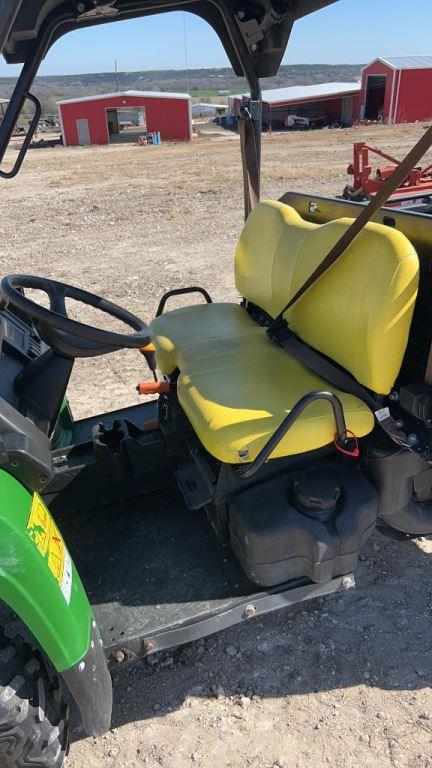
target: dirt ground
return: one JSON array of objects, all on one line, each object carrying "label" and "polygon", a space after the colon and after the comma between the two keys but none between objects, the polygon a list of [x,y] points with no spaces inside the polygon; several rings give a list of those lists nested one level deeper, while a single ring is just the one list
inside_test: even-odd
[{"label": "dirt ground", "polygon": [[[325,766],[370,768],[432,768],[432,623],[431,540],[393,541],[376,533],[362,556],[355,590],[279,612],[150,659],[115,670],[113,730],[98,740],[87,739],[75,720],[68,767],[183,768],[190,766],[222,768],[321,768]],[[230,135],[225,138],[199,138],[190,146],[132,147],[35,150],[30,152],[18,179],[2,183],[0,231],[3,273],[23,271],[61,279],[100,293],[150,320],[163,290],[197,283],[207,287],[216,300],[237,298],[233,280],[233,251],[242,223],[242,194],[238,138]],[[347,182],[346,171],[354,141],[363,139],[400,157],[421,133],[421,125],[393,128],[380,127],[265,136],[263,142],[263,197],[278,197],[289,188],[318,193],[339,193]],[[76,363],[69,396],[75,415],[80,417],[137,402],[135,384],[147,376],[138,353],[128,351]],[[90,312],[82,312],[81,319],[93,320]]]}]

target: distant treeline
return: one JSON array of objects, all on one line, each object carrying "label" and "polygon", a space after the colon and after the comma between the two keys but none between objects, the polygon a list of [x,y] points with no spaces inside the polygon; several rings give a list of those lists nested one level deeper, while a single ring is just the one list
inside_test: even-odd
[{"label": "distant treeline", "polygon": [[[129,90],[188,92],[192,95],[218,95],[219,91],[242,92],[247,88],[245,81],[235,76],[231,68],[218,69],[161,70],[109,73],[93,73],[70,75],[41,76],[36,79],[33,90],[42,103],[44,114],[55,114],[57,100],[93,94]],[[334,81],[353,81],[360,76],[362,65],[296,64],[298,65],[282,65],[276,77],[267,78],[262,81],[263,88],[274,88],[292,85]],[[0,96],[7,98],[11,95],[15,82],[15,78],[0,77]]]}]

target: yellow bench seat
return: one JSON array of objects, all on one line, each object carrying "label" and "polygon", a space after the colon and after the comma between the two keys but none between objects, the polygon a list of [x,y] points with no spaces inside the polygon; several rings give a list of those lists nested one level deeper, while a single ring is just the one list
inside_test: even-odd
[{"label": "yellow bench seat", "polygon": [[[358,438],[368,434],[374,426],[374,415],[364,403],[351,395],[340,392],[302,366],[285,351],[274,344],[265,335],[255,334],[245,339],[231,340],[221,348],[208,349],[204,355],[204,346],[195,358],[192,354],[182,370],[177,383],[177,390],[179,401],[193,428],[208,452],[222,462],[236,464],[252,461],[300,398],[306,393],[316,390],[333,391],[342,402],[347,426]],[[306,408],[279,444],[271,457],[276,458],[311,451],[333,442],[336,429],[331,405],[324,401],[317,401]]]},{"label": "yellow bench seat", "polygon": [[[268,339],[265,328],[259,326],[242,306],[224,303],[195,305],[170,312],[152,321],[152,331],[159,367],[167,377],[178,370],[177,390],[179,401],[195,432],[209,453],[224,463],[234,464],[252,461],[300,398],[311,391],[321,389],[335,392],[342,402],[347,428],[361,438],[373,429],[374,417],[366,405],[353,396],[341,393],[293,359],[287,352]],[[377,395],[388,395],[399,373],[406,347],[418,286],[419,262],[413,246],[399,231],[376,223],[369,223],[337,262],[284,314],[290,327],[301,340],[350,373],[355,380]],[[350,226],[351,219],[340,219],[320,225],[305,221],[291,208],[275,200],[259,204],[249,216],[237,245],[235,261],[235,283],[239,294],[274,319],[287,303]],[[333,413],[329,402],[319,401],[306,408],[273,452],[273,458],[308,452],[332,443],[335,432]]]}]

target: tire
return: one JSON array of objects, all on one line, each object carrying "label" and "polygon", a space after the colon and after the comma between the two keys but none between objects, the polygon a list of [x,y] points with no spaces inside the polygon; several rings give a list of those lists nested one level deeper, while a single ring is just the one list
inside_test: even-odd
[{"label": "tire", "polygon": [[9,640],[0,629],[0,768],[59,768],[63,765],[68,749],[68,708],[63,698],[60,679],[50,671],[41,654],[18,637]]}]

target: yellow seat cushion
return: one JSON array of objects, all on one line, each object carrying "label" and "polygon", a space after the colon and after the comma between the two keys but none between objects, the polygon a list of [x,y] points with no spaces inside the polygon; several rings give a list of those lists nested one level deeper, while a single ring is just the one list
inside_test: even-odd
[{"label": "yellow seat cushion", "polygon": [[[207,451],[222,462],[234,464],[252,461],[299,399],[308,392],[321,389],[336,392],[343,405],[347,427],[360,437],[369,433],[374,427],[374,416],[365,404],[353,396],[340,392],[306,369],[264,335],[255,334],[248,337],[247,341],[233,339],[222,349],[208,350],[208,354],[187,362],[179,377],[177,389],[179,401],[193,428]],[[271,459],[306,452],[325,446],[333,441],[336,429],[330,403],[319,400],[306,408],[276,448]]]},{"label": "yellow seat cushion", "polygon": [[265,329],[261,328],[250,316],[242,306],[231,303],[215,303],[194,305],[181,308],[159,316],[151,323],[152,339],[156,349],[157,361],[160,370],[166,375],[170,375],[175,369],[180,368],[189,353],[199,357],[201,348],[205,354],[215,346],[223,344],[225,340],[239,336],[243,338],[252,335],[265,333]]}]

